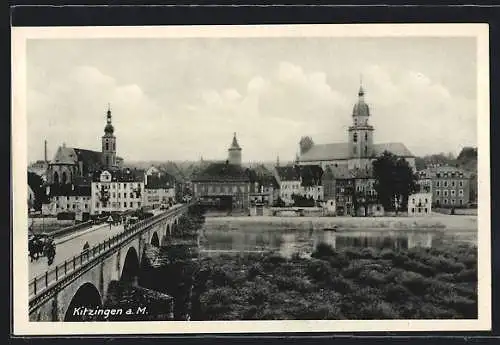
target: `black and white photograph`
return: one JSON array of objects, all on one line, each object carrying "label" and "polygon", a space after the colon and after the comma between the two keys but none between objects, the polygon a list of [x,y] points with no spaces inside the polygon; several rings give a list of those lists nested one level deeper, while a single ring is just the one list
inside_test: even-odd
[{"label": "black and white photograph", "polygon": [[486,330],[491,327],[490,276],[489,95],[488,26],[480,24],[340,25],[151,27],[13,28],[13,202],[14,328],[20,334],[191,333],[457,330]]}]

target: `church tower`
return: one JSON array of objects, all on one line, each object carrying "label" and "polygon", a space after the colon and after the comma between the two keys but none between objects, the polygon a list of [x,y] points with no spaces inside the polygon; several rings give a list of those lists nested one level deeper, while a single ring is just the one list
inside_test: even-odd
[{"label": "church tower", "polygon": [[242,150],[237,141],[236,137],[236,133],[234,133],[232,144],[228,150],[228,163],[230,164],[237,165],[241,165],[242,161]]},{"label": "church tower", "polygon": [[112,118],[111,111],[109,105],[108,106],[107,117],[107,121],[106,125],[104,129],[104,134],[102,137],[102,153],[103,165],[105,169],[110,169],[116,166],[116,138],[114,135],[114,128],[112,124]]},{"label": "church tower", "polygon": [[348,143],[349,155],[353,163],[351,168],[361,168],[366,167],[365,161],[370,159],[374,155],[373,144],[373,134],[374,128],[368,122],[370,114],[369,106],[365,103],[364,96],[365,93],[361,85],[358,94],[358,102],[354,105],[352,114],[353,120],[353,124],[348,129]]}]

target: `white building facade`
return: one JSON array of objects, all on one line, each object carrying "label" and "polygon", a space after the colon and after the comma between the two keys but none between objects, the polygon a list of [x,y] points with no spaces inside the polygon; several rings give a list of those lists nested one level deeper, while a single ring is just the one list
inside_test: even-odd
[{"label": "white building facade", "polygon": [[100,214],[104,212],[122,212],[139,209],[144,205],[146,197],[144,191],[144,180],[135,180],[113,177],[111,172],[105,170],[100,175],[97,181],[92,181],[91,188],[91,214],[93,215]]},{"label": "white building facade", "polygon": [[432,203],[432,193],[417,193],[409,195],[408,200],[408,216],[426,216],[430,215],[432,211],[431,207]]}]

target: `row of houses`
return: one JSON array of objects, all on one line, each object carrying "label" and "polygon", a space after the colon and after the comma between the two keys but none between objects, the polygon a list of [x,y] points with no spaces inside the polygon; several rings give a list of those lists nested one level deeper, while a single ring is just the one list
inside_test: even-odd
[{"label": "row of houses", "polygon": [[[106,213],[123,212],[139,209],[144,207],[157,208],[163,205],[175,202],[175,180],[167,173],[152,167],[146,171],[136,169],[102,170],[95,171],[89,177],[80,177],[73,179],[71,183],[61,184],[54,183],[44,187],[44,200],[41,204],[42,215],[56,215],[60,213],[73,212],[78,215],[86,214],[93,215]],[[35,194],[30,192],[29,198],[35,199]],[[31,186],[28,191],[32,191]]]},{"label": "row of houses", "polygon": [[112,111],[108,108],[106,115],[106,122],[101,140],[101,150],[97,151],[66,146],[65,142],[58,148],[52,160],[48,161],[47,156],[47,142],[45,142],[45,159],[34,163],[28,169],[28,209],[41,210],[43,214],[52,215],[70,212],[81,216],[85,214],[91,215],[115,212],[123,212],[148,207],[156,208],[163,204],[174,202],[180,196],[175,192],[179,189],[175,177],[163,170],[153,167],[146,169],[133,169],[125,167],[123,158],[117,156],[117,140],[112,122]]}]

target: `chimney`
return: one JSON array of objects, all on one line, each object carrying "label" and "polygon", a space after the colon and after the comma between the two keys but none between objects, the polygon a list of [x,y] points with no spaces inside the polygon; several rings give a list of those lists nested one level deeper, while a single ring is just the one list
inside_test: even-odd
[{"label": "chimney", "polygon": [[46,164],[47,162],[47,140],[45,140],[44,143],[44,160]]}]

